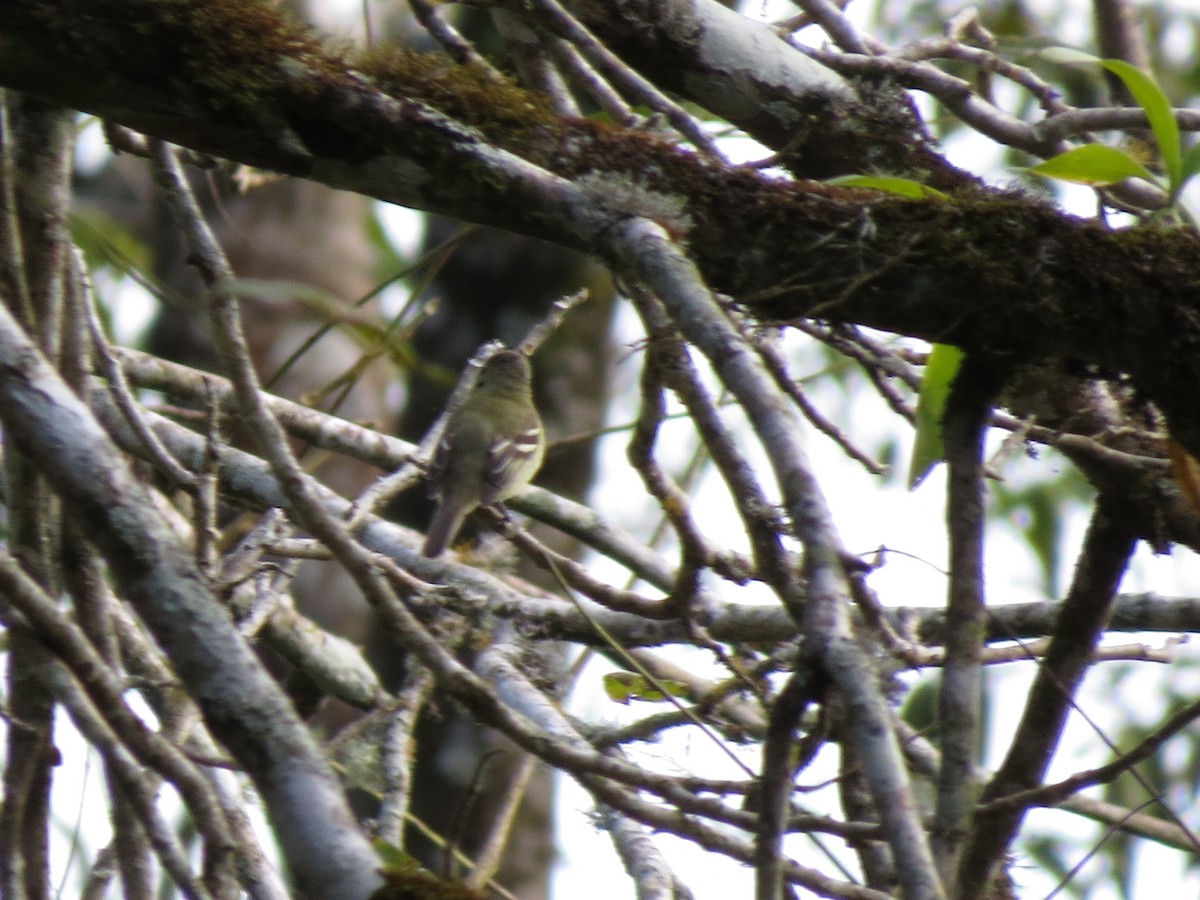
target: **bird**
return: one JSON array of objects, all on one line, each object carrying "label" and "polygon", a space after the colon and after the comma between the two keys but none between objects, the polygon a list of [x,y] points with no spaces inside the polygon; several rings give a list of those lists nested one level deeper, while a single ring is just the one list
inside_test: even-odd
[{"label": "bird", "polygon": [[531,480],[541,466],[545,449],[544,429],[532,395],[532,371],[528,357],[519,351],[503,349],[488,357],[465,401],[450,416],[432,458],[427,474],[432,492],[438,501],[422,550],[424,557],[437,558],[453,541],[466,517],[477,508],[494,506],[515,495]]}]

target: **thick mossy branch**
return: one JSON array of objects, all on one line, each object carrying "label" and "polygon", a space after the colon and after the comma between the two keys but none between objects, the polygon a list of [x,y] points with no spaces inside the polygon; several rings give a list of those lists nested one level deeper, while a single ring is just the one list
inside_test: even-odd
[{"label": "thick mossy branch", "polygon": [[318,65],[335,66],[335,61],[324,49],[319,39],[264,3],[235,0],[128,2],[124,0],[20,0],[6,5],[0,16],[7,34],[24,32],[31,40],[30,53],[40,48],[54,54],[58,61],[71,60],[73,65],[60,69],[63,85],[76,81],[80,72],[103,72],[105,87],[123,83],[140,83],[162,89],[189,108],[256,119],[258,106],[278,85],[278,61],[291,58]]},{"label": "thick mossy branch", "polygon": [[[1074,361],[1101,374],[1130,373],[1144,394],[1165,409],[1180,440],[1200,456],[1200,423],[1192,410],[1200,375],[1200,240],[1189,230],[1143,228],[1119,231],[1070,217],[1027,195],[964,189],[947,200],[905,200],[868,191],[775,179],[700,156],[653,135],[592,121],[557,116],[545,100],[491,74],[435,56],[380,49],[353,61],[263,4],[237,0],[11,0],[0,5],[0,83],[204,152],[413,206],[593,250],[600,233],[630,214],[654,218],[685,244],[710,283],[765,321],[810,317],[859,323],[949,343],[1014,362],[1049,357]],[[868,171],[872,148],[866,141],[858,161]]]},{"label": "thick mossy branch", "polygon": [[353,60],[352,65],[366,74],[382,90],[395,97],[418,99],[462,122],[471,124],[503,146],[526,143],[543,134],[546,129],[558,129],[561,123],[548,98],[528,91],[490,69],[457,62],[442,53],[420,52],[393,45],[383,45],[370,49]]}]

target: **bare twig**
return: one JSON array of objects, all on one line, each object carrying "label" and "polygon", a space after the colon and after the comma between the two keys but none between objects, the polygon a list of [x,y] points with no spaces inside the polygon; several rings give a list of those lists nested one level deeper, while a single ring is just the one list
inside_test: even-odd
[{"label": "bare twig", "polygon": [[[742,520],[754,554],[753,571],[773,573],[775,580],[785,579],[793,564],[779,538],[786,527],[775,504],[771,503],[730,428],[724,422],[718,405],[700,379],[699,372],[660,303],[641,288],[631,287],[630,292],[637,303],[649,335],[646,378],[660,379],[677,394],[685,406],[718,470],[726,482],[730,496]],[[695,544],[697,558],[725,573],[731,569],[750,574],[750,568],[733,560],[731,565],[721,563],[723,553],[711,547],[701,534],[690,535]],[[671,509],[663,507],[668,517],[672,517]]]},{"label": "bare twig", "polygon": [[[1123,526],[1120,509],[1102,495],[1097,503],[1072,584],[1060,615],[1054,640],[1028,696],[1025,711],[1004,762],[979,799],[982,804],[1016,792],[1035,788],[1041,781],[1060,736],[1075,693],[1108,618],[1117,587],[1136,542]],[[1020,807],[977,816],[978,824],[964,847],[958,870],[958,888],[966,895],[985,889],[1023,818],[1026,809]]]},{"label": "bare twig", "polygon": [[844,14],[841,7],[830,0],[797,0],[797,4],[812,22],[820,26],[830,37],[837,46],[847,53],[867,55],[882,52],[887,49],[878,42],[860,33]]},{"label": "bare twig", "polygon": [[[654,84],[630,67],[555,0],[531,0],[531,5],[536,14],[537,21],[553,33],[574,45],[605,76],[635,99],[660,113],[685,137],[697,147],[716,159],[724,158],[712,137],[705,131],[701,123],[658,89]],[[514,13],[529,15],[528,4],[504,1]]]},{"label": "bare twig", "polygon": [[596,577],[584,566],[575,560],[554,551],[525,531],[513,527],[508,535],[535,563],[548,570],[552,567],[573,588],[607,609],[634,614],[649,619],[673,619],[678,617],[680,611],[667,599],[654,599],[630,590],[618,588]]},{"label": "bare twig", "polygon": [[588,61],[575,45],[561,38],[551,38],[550,49],[562,68],[597,105],[616,122],[632,127],[641,127],[645,125],[645,121]]},{"label": "bare twig", "polygon": [[[334,778],[293,711],[279,699],[281,709],[270,717],[277,732],[268,739],[258,720],[253,732],[239,734],[232,750],[253,754],[251,773],[260,787],[291,865],[313,889],[336,883],[338,893],[348,890],[351,882],[368,894],[378,882],[378,874],[369,868],[372,854],[362,834],[349,825],[351,819]],[[242,332],[238,307],[229,292],[233,275],[202,217],[176,158],[168,146],[157,141],[153,148],[157,166],[156,173],[176,217],[192,244],[193,256],[212,294],[211,311],[214,335],[222,361],[232,375],[238,403],[264,451],[270,456],[282,483],[297,503],[297,516],[334,546],[346,547],[348,540],[329,516],[318,513],[308,478],[293,458],[283,430],[264,407]],[[304,811],[315,803],[331,818],[325,830],[310,828]],[[368,572],[367,553],[359,555],[361,581],[377,588],[379,580]],[[231,659],[249,652],[240,644],[236,650],[225,648]],[[255,684],[255,674],[246,674],[247,684]],[[324,844],[323,851],[312,845],[315,838]]]},{"label": "bare twig", "polygon": [[1104,766],[1078,773],[1059,782],[999,798],[979,808],[981,812],[989,812],[1013,807],[1027,809],[1037,806],[1054,806],[1060,804],[1068,797],[1089,786],[1107,783],[1157,752],[1169,738],[1181,731],[1200,717],[1200,701],[1196,701],[1176,712],[1136,746]]},{"label": "bare twig", "polygon": [[410,666],[397,692],[394,707],[389,713],[383,737],[382,772],[382,796],[379,810],[375,818],[374,836],[396,847],[404,847],[404,826],[411,802],[413,767],[415,763],[416,737],[416,726],[419,714],[434,687],[434,681],[428,670],[418,666]]},{"label": "bare twig", "polygon": [[149,456],[155,465],[174,486],[192,490],[196,480],[195,476],[181,467],[178,463],[162,446],[150,428],[146,426],[142,418],[140,405],[133,396],[124,372],[105,336],[96,310],[94,297],[90,296],[87,306],[88,320],[96,358],[108,381],[115,402],[126,417],[130,425],[144,442]]},{"label": "bare twig", "polygon": [[816,408],[805,394],[798,381],[792,378],[787,370],[787,364],[775,343],[764,334],[751,332],[750,339],[763,358],[777,382],[793,400],[807,420],[822,433],[831,439],[851,459],[857,462],[872,475],[886,474],[889,468],[885,465],[877,462],[865,452],[857,447],[854,442]]},{"label": "bare twig", "polygon": [[942,424],[949,476],[946,505],[950,551],[950,578],[947,611],[946,653],[938,704],[938,716],[943,736],[942,763],[938,779],[938,794],[932,829],[934,848],[944,883],[951,884],[961,844],[965,838],[972,803],[971,776],[977,754],[981,722],[982,681],[980,660],[985,622],[984,531],[985,523],[983,453],[988,412],[1001,383],[989,365],[965,359],[952,387]]},{"label": "bare twig", "polygon": [[495,10],[492,15],[497,29],[510,53],[510,57],[523,85],[532,90],[548,96],[557,112],[565,116],[580,116],[580,110],[563,74],[549,57],[556,51],[550,39],[531,28],[518,18],[505,10]]},{"label": "bare twig", "polygon": [[500,867],[503,855],[514,827],[517,823],[517,814],[531,780],[537,771],[539,760],[534,754],[522,753],[510,775],[499,803],[493,808],[488,835],[476,855],[474,867],[465,880],[468,886],[480,889],[490,882]]},{"label": "bare twig", "polygon": [[984,72],[994,72],[1023,87],[1038,100],[1042,109],[1049,115],[1068,112],[1072,108],[1062,101],[1059,91],[1037,76],[1032,70],[1014,63],[986,49],[968,46],[953,38],[935,38],[920,41],[902,48],[894,54],[895,58],[909,60],[915,62],[941,58],[954,59],[970,63]]},{"label": "bare twig", "polygon": [[557,299],[545,314],[527,334],[516,349],[527,356],[532,357],[549,336],[560,327],[571,310],[589,299],[589,292],[585,287],[574,293]]},{"label": "bare twig", "polygon": [[507,79],[456,29],[446,19],[440,10],[429,0],[407,0],[415,17],[432,37],[459,63],[468,64],[487,74],[493,81],[502,82]]},{"label": "bare twig", "polygon": [[805,633],[813,664],[836,684],[850,712],[849,730],[863,761],[906,889],[919,896],[938,897],[942,894],[925,833],[910,792],[909,783],[889,721],[888,706],[879,689],[874,665],[851,635],[848,615],[849,593],[843,570],[844,552],[821,489],[802,446],[793,410],[757,357],[733,327],[694,267],[660,226],[643,219],[632,219],[613,231],[609,251],[629,280],[640,280],[657,295],[680,331],[708,357],[721,380],[742,406],[772,465],[795,536],[806,544],[802,572],[807,584],[802,601],[798,583],[789,578],[772,582],[774,591]]}]

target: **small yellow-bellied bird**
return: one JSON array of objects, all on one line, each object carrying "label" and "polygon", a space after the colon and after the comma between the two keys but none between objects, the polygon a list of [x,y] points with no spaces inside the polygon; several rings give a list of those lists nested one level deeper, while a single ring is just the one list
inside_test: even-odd
[{"label": "small yellow-bellied bird", "polygon": [[532,396],[530,362],[520,351],[500,350],[486,361],[475,384],[462,405],[451,415],[431,461],[428,477],[439,504],[430,524],[422,552],[426,557],[435,558],[452,542],[467,515],[480,506],[493,506],[513,496],[531,480],[541,465],[545,447],[544,430]]}]

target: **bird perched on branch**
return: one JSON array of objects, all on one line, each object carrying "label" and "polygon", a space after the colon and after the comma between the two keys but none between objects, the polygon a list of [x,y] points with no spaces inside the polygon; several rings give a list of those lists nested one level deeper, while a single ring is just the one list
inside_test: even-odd
[{"label": "bird perched on branch", "polygon": [[480,506],[493,506],[513,496],[531,480],[541,465],[545,447],[544,430],[532,396],[530,363],[526,356],[516,351],[500,350],[486,361],[475,384],[461,406],[452,413],[431,461],[428,477],[439,504],[430,524],[422,552],[426,557],[435,558],[453,541],[467,515]]}]

